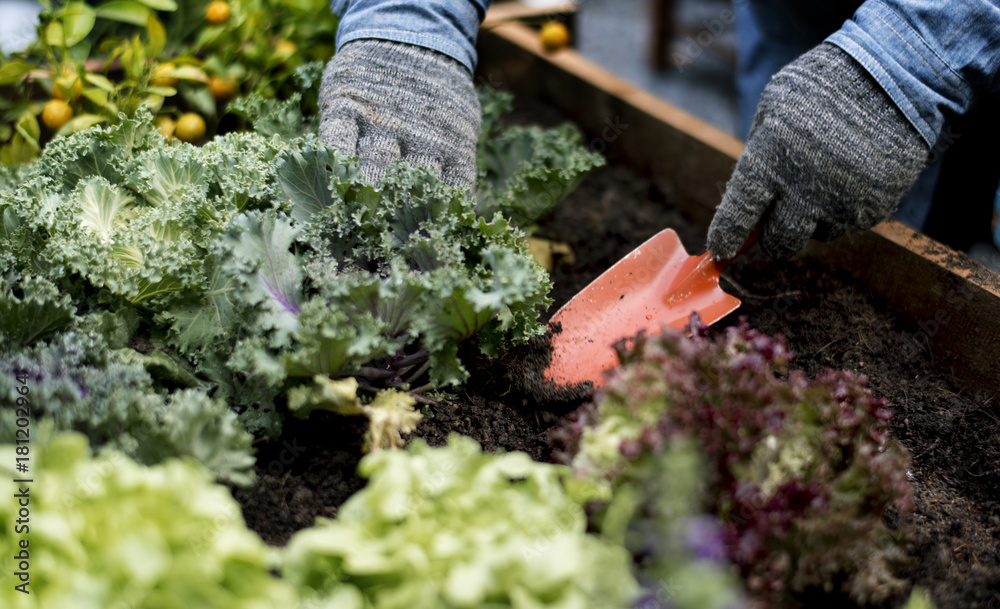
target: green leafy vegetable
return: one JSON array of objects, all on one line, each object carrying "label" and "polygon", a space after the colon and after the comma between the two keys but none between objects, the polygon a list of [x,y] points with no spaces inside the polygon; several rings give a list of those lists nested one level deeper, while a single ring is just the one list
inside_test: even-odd
[{"label": "green leafy vegetable", "polygon": [[223,402],[211,399],[197,389],[157,393],[146,365],[157,366],[157,361],[130,349],[109,349],[105,338],[97,332],[84,330],[92,319],[81,322],[81,332],[65,332],[48,343],[42,342],[31,348],[0,356],[0,442],[15,442],[16,405],[21,394],[17,377],[30,379],[32,417],[53,421],[58,429],[71,429],[86,433],[96,445],[118,449],[143,463],[156,464],[169,457],[192,456],[206,466],[219,478],[243,485],[252,483],[254,459],[251,453],[252,436],[246,432]]},{"label": "green leafy vegetable", "polygon": [[[400,164],[376,187],[364,182],[356,160],[319,141],[296,104],[285,104],[272,130],[260,124],[256,133],[231,133],[198,147],[164,139],[144,108],[112,126],[98,127],[53,140],[35,162],[4,174],[4,181],[22,186],[0,190],[0,251],[14,272],[0,300],[5,319],[0,344],[28,352],[41,341],[70,330],[73,318],[132,320],[124,329],[103,328],[111,349],[131,348],[130,339],[139,335],[147,344],[141,358],[126,352],[108,356],[117,363],[142,366],[150,377],[127,385],[130,397],[112,408],[120,425],[133,420],[161,421],[171,393],[183,389],[201,391],[212,399],[194,401],[203,412],[212,403],[234,408],[254,431],[277,435],[289,394],[321,375],[335,382],[357,377],[364,407],[383,389],[407,393],[422,401],[431,390],[463,382],[469,376],[458,356],[460,343],[473,340],[489,355],[543,332],[537,313],[548,305],[549,277],[527,252],[522,231],[499,211],[505,204],[486,210],[466,191],[445,185],[434,171]],[[504,171],[489,178],[496,201],[514,201],[546,179],[563,192],[595,164],[589,154],[563,132],[539,132],[511,148],[518,160],[505,159]],[[220,453],[201,446],[195,454],[232,475],[237,458],[207,457],[231,453],[233,434],[218,435]],[[80,414],[60,416],[63,424],[90,432],[104,425]],[[371,428],[372,446],[397,443],[398,430]],[[398,413],[379,420],[412,428],[412,417]],[[155,402],[158,414],[135,414]],[[177,441],[166,434],[160,440],[180,450]],[[531,158],[546,171],[530,173]],[[109,434],[95,434],[95,442],[110,441]],[[302,70],[302,78],[316,78],[315,70]]]},{"label": "green leafy vegetable", "polygon": [[15,349],[29,345],[50,335],[71,326],[75,316],[75,309],[69,296],[58,292],[57,287],[45,279],[29,276],[17,285],[16,290],[22,294],[17,296],[13,287],[0,294],[0,349]]},{"label": "green leafy vegetable", "polygon": [[339,510],[337,520],[324,520],[294,536],[285,550],[282,574],[299,589],[307,602],[326,603],[330,606],[387,608],[512,607],[626,607],[635,596],[636,584],[629,572],[627,552],[586,533],[584,509],[565,492],[561,480],[568,472],[563,467],[534,463],[525,453],[484,454],[473,440],[453,435],[444,448],[432,448],[415,439],[406,451],[385,451],[365,456],[359,470],[370,479],[367,487],[352,497]]},{"label": "green leafy vegetable", "polygon": [[253,607],[296,607],[298,599],[294,589],[268,572],[276,561],[262,541],[245,527],[240,509],[226,488],[212,483],[210,473],[192,460],[170,460],[154,467],[141,466],[119,452],[109,451],[92,458],[86,436],[74,433],[51,434],[51,424],[32,427],[31,462],[33,483],[17,485],[12,479],[25,477],[14,471],[15,444],[1,444],[0,491],[9,498],[28,487],[30,514],[26,528],[18,531],[18,501],[0,503],[0,545],[9,552],[8,561],[20,551],[30,577],[26,595],[14,587],[21,582],[12,567],[3,569],[0,605],[13,609],[44,607],[159,607],[174,606],[249,609]]},{"label": "green leafy vegetable", "polygon": [[526,227],[548,214],[561,201],[573,191],[588,172],[605,164],[602,155],[584,148],[582,135],[576,127],[567,123],[553,129],[542,129],[538,127],[511,127],[503,130],[501,116],[510,110],[512,95],[482,88],[479,92],[484,116],[477,157],[479,172],[479,180],[476,191],[478,213],[487,217],[498,211],[517,225]]},{"label": "green leafy vegetable", "polygon": [[[609,379],[598,398],[565,423],[552,437],[564,460],[586,479],[604,479],[615,485],[636,478],[628,463],[656,458],[678,438],[699,447],[705,466],[703,508],[726,522],[725,546],[728,559],[738,566],[752,595],[765,607],[782,607],[810,588],[842,592],[860,604],[887,602],[907,589],[900,570],[906,563],[906,527],[890,529],[882,518],[888,508],[900,513],[912,510],[913,496],[905,475],[909,454],[888,436],[890,412],[883,401],[872,397],[862,376],[842,371],[826,371],[812,380],[786,366],[791,356],[781,339],[773,339],[750,328],[744,321],[714,339],[693,315],[690,338],[680,331],[668,331],[658,337],[637,339],[632,349],[618,346],[622,366]],[[643,495],[643,509],[659,500],[654,493]],[[640,489],[654,487],[639,477]]]}]

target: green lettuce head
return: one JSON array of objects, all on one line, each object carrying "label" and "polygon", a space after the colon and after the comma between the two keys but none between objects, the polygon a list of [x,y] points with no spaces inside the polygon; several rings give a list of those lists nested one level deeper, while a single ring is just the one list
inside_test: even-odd
[{"label": "green lettuce head", "polygon": [[[0,546],[3,550],[0,606],[12,609],[56,608],[93,609],[116,609],[176,607],[215,609],[259,609],[297,606],[293,588],[271,575],[272,557],[264,543],[245,527],[239,507],[226,488],[212,483],[211,473],[193,460],[170,460],[153,467],[141,466],[119,452],[109,451],[97,457],[92,456],[86,436],[75,433],[48,434],[48,425],[33,427],[29,447],[29,473],[14,473],[15,445],[0,445],[0,491],[6,499],[0,503]],[[27,518],[18,513],[21,507],[12,497],[27,490]],[[14,587],[22,582],[16,572],[28,572],[27,595]],[[11,480],[28,477],[32,483],[16,483]]]},{"label": "green lettuce head", "polygon": [[629,569],[630,558],[624,549],[587,534],[584,508],[562,486],[567,468],[534,462],[521,452],[498,455],[482,452],[476,441],[453,434],[445,448],[431,448],[421,440],[414,440],[407,451],[384,451],[365,456],[359,468],[370,484],[341,507],[336,520],[321,520],[316,527],[298,533],[287,546],[283,575],[319,606],[393,608],[563,607],[568,608],[627,607],[638,589]]}]

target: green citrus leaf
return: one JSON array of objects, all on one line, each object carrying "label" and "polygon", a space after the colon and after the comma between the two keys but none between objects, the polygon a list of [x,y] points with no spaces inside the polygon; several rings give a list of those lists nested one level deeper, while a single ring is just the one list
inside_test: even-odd
[{"label": "green citrus leaf", "polygon": [[149,41],[148,55],[152,57],[157,57],[162,51],[165,46],[167,38],[166,32],[163,25],[151,11],[148,15],[146,24]]},{"label": "green citrus leaf", "polygon": [[62,18],[64,34],[64,43],[66,47],[71,47],[84,39],[91,31],[95,23],[96,15],[96,11],[88,5],[82,2],[69,2],[62,11]]},{"label": "green citrus leaf", "polygon": [[144,5],[155,10],[172,11],[177,10],[178,6],[174,0],[138,0]]},{"label": "green citrus leaf", "polygon": [[15,60],[0,66],[0,85],[10,85],[15,83],[25,76],[29,72],[33,69],[33,66],[23,61]]},{"label": "green citrus leaf", "polygon": [[97,7],[96,11],[97,17],[139,26],[145,26],[150,12],[148,8],[137,2],[129,0],[113,0]]}]

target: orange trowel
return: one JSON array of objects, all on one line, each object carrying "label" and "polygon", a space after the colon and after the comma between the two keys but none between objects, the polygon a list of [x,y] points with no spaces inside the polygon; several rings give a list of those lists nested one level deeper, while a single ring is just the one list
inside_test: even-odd
[{"label": "orange trowel", "polygon": [[[591,381],[597,387],[603,383],[603,372],[619,363],[613,344],[623,338],[630,338],[642,332],[648,335],[660,334],[663,326],[681,330],[688,324],[691,312],[697,312],[705,324],[714,323],[738,308],[742,301],[722,291],[719,285],[720,272],[729,261],[715,261],[709,253],[698,256],[689,255],[673,229],[665,229],[651,238],[608,269],[556,312],[549,322],[561,324],[561,332],[553,336],[553,357],[544,378],[565,385]],[[743,249],[756,239],[754,234]]]}]

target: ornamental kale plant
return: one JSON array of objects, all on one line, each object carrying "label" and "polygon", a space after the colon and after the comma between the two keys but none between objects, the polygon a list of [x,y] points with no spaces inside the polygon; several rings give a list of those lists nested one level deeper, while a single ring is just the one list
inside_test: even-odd
[{"label": "ornamental kale plant", "polygon": [[635,598],[636,588],[625,549],[586,533],[585,509],[565,490],[562,480],[570,474],[566,468],[532,461],[526,453],[484,454],[474,440],[453,434],[444,448],[431,448],[418,438],[404,451],[385,451],[365,456],[360,463],[360,473],[370,481],[341,507],[335,520],[323,520],[293,536],[284,553],[282,575],[298,588],[307,606],[386,609],[398,606],[417,609],[533,607],[624,608]]},{"label": "ornamental kale plant", "polygon": [[593,402],[580,410],[552,436],[563,460],[582,476],[618,482],[630,478],[628,463],[661,453],[680,437],[699,447],[705,465],[703,507],[725,521],[727,558],[739,567],[750,593],[766,606],[776,606],[809,589],[844,593],[860,604],[879,604],[907,589],[897,572],[905,560],[905,531],[888,528],[883,518],[887,509],[904,512],[912,509],[912,493],[905,476],[909,453],[889,437],[890,412],[883,401],[872,397],[861,374],[828,370],[812,380],[786,366],[792,356],[782,342],[751,329],[744,320],[714,339],[694,315],[689,336],[672,330],[653,338],[639,337],[631,350],[619,344],[622,367],[611,375]]},{"label": "ornamental kale plant", "polygon": [[478,213],[490,217],[498,210],[518,226],[528,226],[546,215],[578,186],[587,172],[603,164],[603,159],[599,154],[584,151],[581,132],[569,123],[552,129],[543,129],[536,126],[503,128],[501,117],[512,109],[513,95],[484,88],[478,91],[483,111],[483,126],[480,135],[477,153],[479,176],[476,192]]},{"label": "ornamental kale plant", "polygon": [[62,294],[46,279],[28,277],[17,283],[0,281],[0,408],[0,442],[14,443],[18,406],[28,405],[33,417],[47,419],[61,429],[74,429],[86,433],[96,445],[116,449],[143,463],[152,464],[172,456],[191,455],[212,471],[218,478],[242,485],[251,484],[254,460],[250,453],[252,438],[224,403],[196,389],[155,390],[154,374],[165,380],[182,379],[184,372],[162,351],[146,355],[125,347],[129,329],[138,322],[105,312],[78,316],[68,294]]},{"label": "ornamental kale plant", "polygon": [[[49,387],[37,414],[87,434],[96,445],[110,442],[145,462],[180,454],[195,454],[221,475],[238,481],[250,456],[246,433],[226,417],[218,433],[166,432],[188,415],[202,424],[232,408],[249,431],[275,436],[290,405],[298,417],[320,408],[369,417],[369,447],[395,446],[420,417],[413,404],[435,389],[461,383],[469,376],[458,356],[459,343],[474,340],[487,355],[543,332],[537,313],[548,304],[549,278],[528,253],[521,230],[504,215],[519,197],[548,181],[547,192],[566,192],[600,159],[559,132],[537,132],[514,148],[480,153],[506,169],[503,175],[483,173],[491,188],[478,191],[500,203],[483,206],[469,192],[444,185],[432,170],[399,164],[378,186],[364,183],[356,160],[319,141],[295,100],[266,103],[258,98],[241,105],[245,117],[266,132],[229,133],[198,147],[164,138],[144,108],[117,123],[54,139],[33,163],[0,173],[0,370],[30,370]],[[355,380],[356,399],[337,406],[325,398],[330,382],[343,389]],[[57,362],[61,350],[87,354]],[[8,387],[0,386],[0,399],[10,399]],[[94,334],[100,344],[79,346]],[[486,104],[488,113],[503,110],[499,104]],[[145,441],[160,426],[157,442]]]}]

